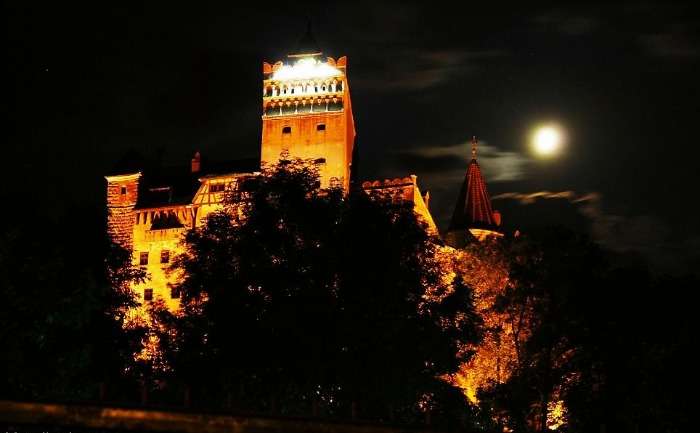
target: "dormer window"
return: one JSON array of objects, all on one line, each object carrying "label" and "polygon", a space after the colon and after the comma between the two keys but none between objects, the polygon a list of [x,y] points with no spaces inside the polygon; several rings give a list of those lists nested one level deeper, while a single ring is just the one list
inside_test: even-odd
[{"label": "dormer window", "polygon": [[282,133],[285,134],[291,134],[291,126],[285,126],[284,128],[283,126]]}]

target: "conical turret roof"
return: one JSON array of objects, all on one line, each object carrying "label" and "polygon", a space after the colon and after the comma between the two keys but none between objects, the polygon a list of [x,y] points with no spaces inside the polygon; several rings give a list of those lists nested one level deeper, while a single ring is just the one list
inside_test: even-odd
[{"label": "conical turret roof", "polygon": [[496,229],[497,223],[494,218],[491,202],[483,176],[476,158],[476,138],[472,139],[472,158],[468,166],[464,181],[460,191],[455,209],[448,231],[459,230],[464,230],[472,228]]}]

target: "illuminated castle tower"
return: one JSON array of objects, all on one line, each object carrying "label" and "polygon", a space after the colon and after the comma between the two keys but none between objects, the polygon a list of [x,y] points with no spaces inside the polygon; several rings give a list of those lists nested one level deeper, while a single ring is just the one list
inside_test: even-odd
[{"label": "illuminated castle tower", "polygon": [[312,159],[320,163],[321,187],[337,186],[349,189],[355,133],[354,121],[346,72],[347,58],[342,56],[337,61],[329,57],[324,59],[309,29],[300,42],[295,54],[290,54],[286,63],[279,61],[273,65],[263,63],[263,102],[261,156],[261,163],[274,164],[286,157]]},{"label": "illuminated castle tower", "polygon": [[448,244],[456,248],[461,248],[474,239],[481,241],[489,237],[499,237],[503,235],[499,230],[501,223],[501,216],[499,212],[492,209],[490,198],[476,157],[478,140],[473,136],[472,143],[472,158],[468,166],[466,176],[459,194],[454,213],[445,239]]}]

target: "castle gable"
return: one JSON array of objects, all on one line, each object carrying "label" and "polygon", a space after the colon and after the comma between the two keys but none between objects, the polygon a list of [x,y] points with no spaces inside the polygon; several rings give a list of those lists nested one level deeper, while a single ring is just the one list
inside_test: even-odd
[{"label": "castle gable", "polygon": [[259,169],[259,160],[246,159],[212,164],[202,164],[198,171],[192,172],[191,167],[184,166],[163,168],[144,171],[140,182],[138,199],[135,208],[137,210],[186,205],[193,203],[203,184],[212,179],[221,178],[232,178],[242,173],[252,173]]}]

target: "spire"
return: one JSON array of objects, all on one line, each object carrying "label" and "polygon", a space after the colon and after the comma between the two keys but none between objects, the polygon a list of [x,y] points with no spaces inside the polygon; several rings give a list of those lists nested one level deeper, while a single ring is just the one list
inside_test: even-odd
[{"label": "spire", "polygon": [[298,42],[295,51],[291,54],[288,55],[288,57],[293,58],[313,56],[318,56],[322,54],[322,53],[312,31],[311,20],[308,18],[306,32]]},{"label": "spire", "polygon": [[457,203],[448,231],[459,230],[466,230],[474,228],[489,229],[494,230],[500,221],[496,221],[489,196],[476,156],[478,144],[476,137],[473,137],[471,143],[471,154],[472,158],[468,166],[464,181],[458,198]]}]

